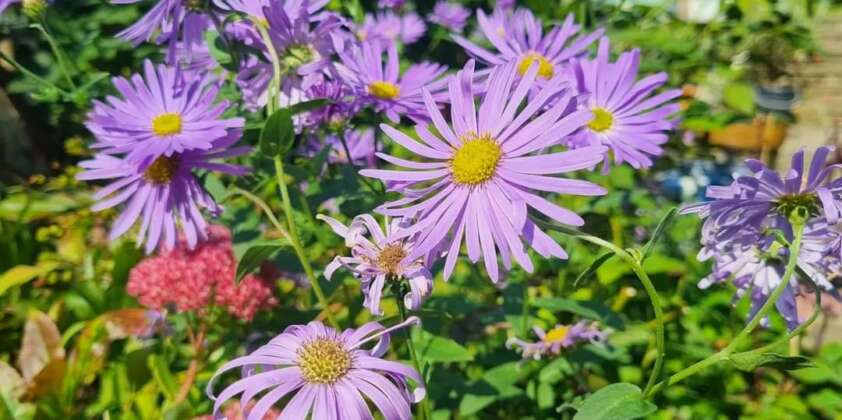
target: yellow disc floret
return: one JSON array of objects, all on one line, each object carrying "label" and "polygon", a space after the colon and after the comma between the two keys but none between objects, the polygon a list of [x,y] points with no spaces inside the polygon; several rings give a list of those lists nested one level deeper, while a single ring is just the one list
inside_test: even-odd
[{"label": "yellow disc floret", "polygon": [[595,108],[591,110],[593,114],[593,119],[588,123],[588,127],[592,130],[598,132],[604,132],[612,127],[614,118],[612,114],[607,110],[603,108]]},{"label": "yellow disc floret", "polygon": [[544,338],[544,341],[548,343],[554,343],[562,341],[566,338],[569,330],[569,327],[561,325],[563,326],[558,326],[547,333]]},{"label": "yellow disc floret", "polygon": [[473,134],[463,137],[463,144],[456,152],[453,157],[451,163],[451,170],[453,178],[456,183],[473,186],[483,183],[491,178],[494,174],[498,165],[502,155],[502,151],[496,140],[487,135],[479,136]]},{"label": "yellow disc floret", "polygon": [[179,167],[179,158],[175,155],[169,157],[165,156],[158,157],[152,164],[148,166],[144,172],[144,178],[149,182],[155,184],[167,184],[171,182],[175,175]]},{"label": "yellow disc floret", "polygon": [[374,81],[368,85],[368,90],[371,95],[381,99],[385,99],[389,100],[397,98],[400,94],[400,90],[399,86],[389,82],[381,81]]},{"label": "yellow disc floret", "polygon": [[351,368],[352,364],[352,358],[350,352],[343,347],[340,343],[326,338],[319,338],[319,339],[303,344],[297,352],[298,358],[298,365],[302,375],[305,380],[310,383],[321,384],[331,384],[342,378]]},{"label": "yellow disc floret", "polygon": [[539,76],[545,79],[549,79],[553,77],[554,73],[554,66],[547,58],[540,54],[535,52],[530,52],[523,56],[520,61],[517,68],[518,73],[522,76],[526,75],[526,74],[534,62],[538,61],[538,76]]},{"label": "yellow disc floret", "polygon": [[182,132],[182,119],[180,115],[176,113],[165,113],[157,116],[152,120],[152,129],[155,134],[159,136],[164,137],[179,134]]}]

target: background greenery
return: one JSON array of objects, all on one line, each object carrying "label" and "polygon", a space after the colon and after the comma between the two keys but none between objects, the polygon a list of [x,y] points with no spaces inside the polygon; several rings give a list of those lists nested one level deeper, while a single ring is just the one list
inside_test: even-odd
[{"label": "background greenery", "polygon": [[[161,59],[160,50],[148,44],[134,49],[113,35],[139,18],[148,5],[112,6],[101,0],[60,1],[47,13],[47,25],[71,63],[75,89],[65,81],[44,38],[17,9],[0,16],[0,50],[12,52],[21,64],[63,89],[64,93],[0,66],[0,87],[10,100],[0,97],[0,364],[0,418],[188,418],[209,413],[212,404],[202,391],[212,372],[226,360],[244,353],[244,343],[260,343],[293,323],[308,322],[313,316],[310,292],[292,280],[301,269],[291,250],[282,249],[271,259],[289,275],[277,281],[278,309],[259,313],[248,325],[216,310],[207,317],[208,339],[200,356],[188,338],[188,329],[202,323],[194,314],[167,313],[167,328],[149,336],[149,317],[125,291],[128,272],[143,256],[130,240],[106,241],[104,235],[115,213],[90,213],[90,187],[72,179],[91,139],[82,124],[91,100],[112,92],[108,76],[136,72],[143,58]],[[558,236],[572,258],[568,261],[535,259],[535,274],[512,271],[504,288],[496,288],[472,265],[460,262],[449,284],[437,279],[434,294],[422,310],[423,328],[412,332],[424,360],[431,364],[428,389],[436,419],[534,419],[572,417],[568,405],[612,382],[643,383],[655,357],[651,307],[628,266],[612,258],[587,278],[578,277],[602,251],[571,239]],[[706,25],[679,20],[672,2],[529,0],[524,3],[550,23],[572,12],[587,29],[605,25],[616,49],[641,48],[645,72],[668,71],[672,85],[686,88],[684,123],[655,169],[640,172],[619,166],[606,175],[589,175],[611,191],[599,199],[560,199],[588,220],[584,230],[621,246],[644,243],[666,211],[698,193],[669,187],[698,160],[717,164],[702,164],[705,179],[726,183],[734,157],[723,159],[703,141],[681,141],[755,115],[752,86],[770,71],[787,70],[785,64],[820,54],[811,37],[812,14],[828,5],[822,2],[749,0],[723,1],[719,19]],[[725,363],[668,389],[656,399],[658,410],[648,416],[665,419],[842,419],[842,343],[817,341],[793,349],[815,355],[818,367],[789,371],[765,367],[747,373]],[[664,299],[667,318],[667,373],[677,371],[722,348],[745,323],[747,302],[732,307],[733,290],[722,285],[703,292],[695,284],[709,269],[696,260],[698,222],[693,216],[675,218],[645,265]],[[370,210],[384,198],[357,181],[350,166],[331,165],[324,171],[324,152],[314,160],[288,156],[293,201],[323,212],[328,199],[347,217]],[[254,192],[280,214],[280,201],[274,181],[257,175],[237,181],[206,176],[205,186],[228,209],[220,222],[233,230],[238,255],[272,234],[250,202],[228,195],[234,186]],[[607,346],[585,345],[553,360],[523,361],[503,344],[511,334],[533,339],[526,327],[568,323],[591,318],[611,332]],[[312,265],[320,271],[343,246],[343,242],[307,212],[295,213]],[[323,282],[343,326],[357,326],[371,318],[361,305],[357,281],[341,271],[333,282]],[[403,51],[406,63],[427,58],[458,68],[467,58],[440,28],[432,27],[428,37]],[[201,369],[185,401],[175,401],[189,363],[196,358]],[[754,336],[758,343],[780,335],[786,328],[775,318],[770,329]],[[266,174],[272,162],[255,154],[243,161]],[[391,357],[409,360],[402,338],[396,336]],[[256,144],[260,116],[241,113],[255,123],[244,141]],[[693,94],[701,86],[715,92],[712,98]],[[387,322],[394,321],[397,309],[386,303]],[[414,7],[424,15],[433,5],[418,1]],[[490,6],[483,1],[464,1],[471,8]],[[373,11],[374,1],[364,1],[361,7]],[[757,45],[783,46],[772,50]]]}]

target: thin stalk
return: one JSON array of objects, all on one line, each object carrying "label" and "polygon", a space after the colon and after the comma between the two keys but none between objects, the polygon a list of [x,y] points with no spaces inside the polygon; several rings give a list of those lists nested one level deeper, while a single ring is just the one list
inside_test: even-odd
[{"label": "thin stalk", "polygon": [[330,307],[329,302],[320,285],[317,279],[307,256],[301,244],[294,219],[290,198],[284,176],[283,162],[280,156],[274,156],[274,162],[277,182],[282,196],[284,214],[286,218],[290,241],[310,283],[316,296],[323,307],[329,323],[336,329],[340,329],[340,326],[334,317]]},{"label": "thin stalk", "polygon": [[656,288],[642,266],[642,262],[640,258],[610,242],[594,236],[585,234],[577,230],[549,223],[539,222],[541,226],[567,234],[605,248],[611,251],[631,266],[633,271],[640,281],[649,298],[655,317],[655,337],[657,354],[655,363],[644,391],[644,396],[652,391],[660,377],[666,354],[664,322],[664,317],[661,300]]},{"label": "thin stalk", "polygon": [[288,238],[290,235],[276,217],[269,207],[267,203],[252,193],[235,186],[229,195],[242,195],[251,201],[262,210],[275,228],[283,235]]},{"label": "thin stalk", "polygon": [[10,64],[27,77],[33,80],[56,90],[66,95],[68,92],[60,88],[51,82],[39,76],[26,68],[4,52],[0,51],[0,59]]},{"label": "thin stalk", "polygon": [[277,95],[280,89],[280,82],[282,73],[281,70],[280,60],[271,38],[263,23],[256,19],[252,19],[254,25],[259,32],[269,52],[273,69],[273,78],[269,87],[269,94],[267,106],[267,112],[269,116],[274,113],[278,106]]},{"label": "thin stalk", "polygon": [[[789,259],[782,279],[780,283],[751,320],[737,335],[730,344],[720,351],[674,374],[654,387],[647,396],[655,395],[666,387],[679,382],[732,355],[743,340],[748,337],[773,308],[786,288],[795,272],[802,244],[804,224],[793,222],[794,240],[790,249]],[[765,345],[756,351],[770,347]],[[815,315],[810,322],[811,324],[815,319]]]},{"label": "thin stalk", "polygon": [[[420,361],[413,343],[409,329],[403,329],[405,340],[413,366],[417,372],[421,375],[422,380],[426,381],[424,373],[421,367]],[[394,295],[398,309],[401,323],[404,323],[407,319],[406,312],[401,299],[402,294],[400,292],[399,287],[392,288],[396,292]],[[420,418],[423,420],[429,419],[430,409],[428,402],[428,398],[426,397],[418,404]],[[397,282],[396,285],[400,286]]]},{"label": "thin stalk", "polygon": [[364,177],[360,176],[359,173],[360,168],[355,164],[351,156],[350,149],[347,143],[346,137],[344,131],[339,133],[339,137],[341,144],[348,159],[349,164],[353,167],[353,172],[356,179],[366,185],[370,190],[375,191],[382,193],[379,189],[375,189],[373,185]]},{"label": "thin stalk", "polygon": [[65,60],[66,58],[59,46],[46,27],[46,24],[42,17],[41,23],[37,23],[32,25],[42,33],[50,46],[55,56],[60,69],[68,84],[72,90],[76,90],[76,86],[71,77]]}]

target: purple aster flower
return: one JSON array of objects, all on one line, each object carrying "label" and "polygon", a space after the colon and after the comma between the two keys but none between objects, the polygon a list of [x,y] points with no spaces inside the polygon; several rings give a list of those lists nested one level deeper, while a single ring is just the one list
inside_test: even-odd
[{"label": "purple aster flower", "polygon": [[428,18],[429,21],[444,27],[454,32],[461,32],[471,14],[469,10],[457,3],[452,3],[446,0],[439,0],[434,7],[432,14]]},{"label": "purple aster flower", "polygon": [[[735,301],[749,293],[751,301],[750,320],[754,317],[783,279],[786,265],[789,259],[789,251],[778,243],[772,235],[766,235],[750,227],[725,242],[708,241],[699,254],[699,261],[713,260],[713,272],[699,282],[699,288],[706,289],[712,285],[730,280],[737,288]],[[829,280],[839,262],[839,248],[840,234],[829,228],[821,218],[816,218],[806,226],[803,239],[803,247],[797,258],[797,265],[809,278],[817,286],[827,292],[834,292],[834,287]],[[776,304],[776,308],[785,320],[790,329],[797,327],[799,323],[795,296],[799,293],[798,282],[798,274],[792,277]],[[792,241],[792,233],[783,231]]]},{"label": "purple aster flower", "polygon": [[565,349],[575,346],[577,344],[587,342],[595,343],[604,341],[606,337],[605,333],[599,330],[594,324],[585,321],[581,321],[571,326],[569,325],[558,324],[551,330],[546,332],[540,327],[533,327],[533,331],[540,340],[536,342],[527,342],[514,337],[510,338],[506,343],[508,348],[516,347],[520,349],[524,359],[531,358],[539,360],[544,356],[550,355],[557,356]]},{"label": "purple aster flower", "polygon": [[762,162],[750,158],[745,164],[754,172],[754,176],[739,176],[730,186],[710,186],[707,190],[707,197],[712,200],[687,206],[681,210],[681,214],[696,213],[705,219],[703,230],[713,241],[726,241],[745,229],[761,230],[766,227],[790,227],[789,218],[793,211],[803,208],[811,217],[822,216],[832,225],[837,223],[842,216],[842,178],[828,180],[837,165],[826,165],[826,159],[834,148],[828,147],[819,147],[816,151],[812,159],[809,169],[805,168],[804,150],[797,152],[792,157],[791,168],[783,178],[775,171],[765,166]]},{"label": "purple aster flower", "polygon": [[416,13],[410,13],[400,16],[390,11],[384,11],[375,15],[367,14],[362,25],[356,28],[354,32],[359,41],[369,41],[378,40],[392,43],[400,41],[405,44],[411,44],[419,40],[426,32],[426,26],[421,18]]},{"label": "purple aster flower", "polygon": [[345,84],[337,80],[325,80],[324,82],[312,86],[306,93],[307,100],[326,99],[330,102],[327,105],[311,111],[302,115],[302,125],[305,127],[325,127],[332,132],[337,132],[344,129],[346,124],[359,110],[361,106],[360,101],[355,98]]},{"label": "purple aster flower", "polygon": [[251,149],[247,146],[231,147],[239,138],[239,131],[222,138],[217,139],[209,150],[186,150],[180,153],[150,157],[139,161],[116,157],[105,153],[97,154],[94,159],[81,162],[80,166],[86,170],[76,177],[80,180],[92,180],[107,179],[113,181],[92,196],[99,201],[91,208],[96,212],[126,203],[125,208],[112,227],[109,236],[112,241],[127,232],[140,218],[141,224],[137,237],[138,244],[145,241],[147,254],[153,252],[162,241],[167,249],[174,248],[178,236],[176,232],[179,225],[191,250],[200,241],[207,238],[207,225],[200,210],[207,209],[214,217],[223,210],[202,187],[193,174],[194,169],[216,171],[233,175],[243,175],[248,172],[244,167],[214,162],[213,160],[246,154]]},{"label": "purple aster flower", "polygon": [[397,9],[403,7],[406,1],[407,0],[379,0],[378,5],[381,8],[386,8]]},{"label": "purple aster flower", "polygon": [[[214,416],[219,414],[224,403],[240,393],[240,407],[247,407],[254,399],[258,402],[247,412],[249,420],[261,419],[272,406],[287,396],[288,400],[282,409],[279,420],[320,419],[352,420],[374,418],[368,403],[373,405],[386,420],[408,420],[412,418],[411,405],[422,400],[426,393],[422,377],[417,371],[401,363],[382,359],[389,347],[391,331],[419,322],[418,317],[411,317],[406,321],[387,329],[377,322],[370,322],[357,329],[349,329],[339,332],[316,321],[306,324],[287,327],[284,332],[250,354],[230,361],[218,370],[207,386],[207,394],[214,402]],[[213,382],[224,372],[241,368],[244,377],[228,386],[216,397],[213,393]],[[362,348],[373,340],[378,340],[371,349]],[[410,390],[409,381],[415,382],[415,390]],[[258,398],[262,391],[268,391]]]},{"label": "purple aster flower", "polygon": [[[312,17],[307,7],[300,7],[297,14],[288,14],[284,7],[264,8],[267,21],[267,31],[281,63],[282,79],[281,91],[282,97],[282,106],[292,104],[304,97],[304,92],[312,86],[323,82],[326,73],[331,67],[331,57],[336,49],[341,49],[344,41],[339,31],[343,24],[341,19],[331,13],[318,20]],[[273,76],[270,53],[261,39],[259,47],[263,52],[263,56],[246,59],[237,77],[237,81],[246,102],[253,110],[266,105],[268,98],[268,88]]]},{"label": "purple aster flower", "polygon": [[263,8],[274,9],[283,9],[287,16],[298,16],[303,12],[310,16],[311,21],[316,21],[326,16],[322,10],[329,0],[290,0],[286,1],[280,0],[214,0],[214,4],[222,10],[239,13],[250,19],[236,20],[226,25],[225,31],[248,46],[262,46],[263,42],[259,33],[254,27],[253,20],[260,22],[264,25],[268,25],[268,18]]},{"label": "purple aster flower", "polygon": [[[331,148],[328,158],[329,163],[341,163],[345,164],[353,162],[354,165],[365,167],[375,167],[375,158],[376,152],[375,147],[374,130],[370,128],[362,129],[347,130],[344,134],[346,143],[348,147],[347,153],[339,134],[329,134],[322,139],[317,135],[312,135],[305,148],[304,155],[313,156],[317,154],[326,146]],[[350,153],[351,158],[349,161],[348,153]]]},{"label": "purple aster flower", "polygon": [[[621,55],[615,63],[609,62],[610,43],[603,37],[600,41],[597,57],[592,60],[581,60],[573,66],[579,92],[588,95],[581,105],[593,112],[594,118],[582,131],[568,141],[568,147],[577,147],[602,144],[611,148],[616,165],[625,162],[638,169],[653,166],[652,157],[663,154],[661,146],[668,141],[668,131],[675,129],[676,121],[672,118],[679,110],[678,103],[667,103],[683,94],[680,89],[667,90],[656,95],[651,94],[667,81],[667,73],[658,73],[636,81],[641,53],[636,49]],[[609,162],[606,158],[606,169]]]},{"label": "purple aster flower", "polygon": [[[169,42],[168,62],[174,58],[176,42],[180,39],[190,46],[202,44],[205,30],[210,26],[211,21],[206,14],[202,2],[191,0],[158,0],[157,4],[137,22],[119,33],[118,37],[132,43],[136,46],[146,41],[150,41],[157,32],[159,34],[156,40],[157,43]],[[139,2],[142,0],[111,0],[111,4],[130,4]]]},{"label": "purple aster flower", "polygon": [[[364,214],[354,218],[350,226],[346,226],[335,219],[322,215],[316,217],[327,222],[336,233],[344,238],[347,246],[351,248],[351,257],[338,256],[325,268],[325,277],[329,279],[338,268],[345,267],[361,280],[362,289],[365,296],[364,306],[374,315],[382,316],[383,312],[380,305],[384,287],[392,286],[394,282],[399,282],[403,279],[407,280],[410,289],[404,297],[404,303],[408,309],[417,310],[432,291],[433,283],[432,274],[427,268],[432,261],[426,261],[423,256],[407,262],[403,258],[413,253],[416,242],[412,238],[400,237],[400,231],[408,226],[410,219],[393,219],[384,231],[372,216]],[[364,237],[367,232],[371,239]]]},{"label": "purple aster flower", "polygon": [[504,11],[496,12],[497,18],[493,21],[481,10],[476,11],[480,29],[485,37],[494,47],[495,51],[487,50],[460,36],[454,34],[454,40],[471,55],[490,66],[495,66],[512,62],[516,63],[518,72],[522,77],[534,62],[540,66],[538,74],[542,80],[552,79],[555,75],[563,73],[570,60],[584,54],[589,45],[603,33],[603,29],[599,29],[590,34],[574,38],[581,28],[574,23],[572,14],[567,17],[562,25],[553,27],[546,35],[543,33],[542,22],[529,11],[525,9],[519,9],[509,18]]},{"label": "purple aster flower", "polygon": [[450,277],[464,238],[470,260],[476,262],[482,257],[487,272],[495,284],[499,279],[497,249],[507,270],[511,268],[511,256],[529,273],[534,269],[524,247],[524,241],[543,257],[567,258],[566,252],[527,216],[529,207],[560,223],[578,226],[585,222],[580,216],[534,193],[540,191],[590,196],[605,194],[604,188],[589,182],[552,176],[581,169],[592,168],[601,161],[606,148],[598,146],[557,153],[547,153],[547,147],[559,143],[567,136],[579,129],[591,119],[591,112],[574,109],[571,90],[559,76],[546,83],[526,105],[524,101],[535,84],[539,69],[535,64],[516,84],[517,64],[511,63],[493,68],[477,110],[473,92],[474,62],[470,61],[449,83],[450,121],[445,120],[429,92],[424,89],[424,100],[435,129],[435,135],[425,123],[415,127],[419,141],[385,124],[380,126],[389,138],[413,152],[431,161],[420,162],[379,154],[385,161],[410,170],[363,170],[361,174],[390,183],[392,188],[400,190],[404,198],[383,205],[376,210],[387,216],[400,217],[418,215],[417,223],[401,232],[404,237],[419,234],[414,250],[406,256],[406,261],[413,261],[440,247],[448,249],[443,278]]},{"label": "purple aster flower", "polygon": [[242,118],[222,119],[222,115],[228,107],[228,101],[216,101],[220,85],[206,75],[194,73],[185,74],[173,67],[153,64],[147,60],[144,64],[144,74],[135,74],[129,79],[117,77],[112,80],[121,97],[109,96],[105,102],[95,101],[93,109],[88,116],[87,127],[98,139],[92,146],[109,154],[126,153],[127,160],[143,160],[160,156],[169,156],[191,150],[209,150],[215,147],[215,142],[233,135],[238,135],[245,122]]},{"label": "purple aster flower", "polygon": [[516,2],[516,0],[497,0],[495,3],[495,9],[506,10],[513,10]]},{"label": "purple aster flower", "polygon": [[[369,41],[356,46],[352,46],[339,54],[343,65],[337,65],[337,73],[363,103],[370,104],[379,112],[383,112],[392,122],[399,122],[402,115],[418,120],[427,118],[421,91],[422,87],[435,91],[444,87],[444,79],[439,79],[446,71],[446,66],[428,62],[422,62],[411,66],[401,75],[399,71],[400,64],[396,44],[388,43],[386,63],[383,62],[383,44],[378,41]],[[433,83],[438,79],[438,83]]]}]

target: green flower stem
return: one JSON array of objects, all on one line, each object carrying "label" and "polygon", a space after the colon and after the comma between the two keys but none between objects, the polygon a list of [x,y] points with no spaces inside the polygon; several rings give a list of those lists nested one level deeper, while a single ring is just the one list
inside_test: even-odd
[{"label": "green flower stem", "polygon": [[[262,210],[275,228],[285,237],[290,237],[290,235],[276,217],[269,207],[267,203],[252,193],[235,186],[228,196],[237,195],[242,195],[251,201]],[[225,202],[225,199],[221,200]]]},{"label": "green flower stem", "polygon": [[30,26],[39,30],[43,35],[50,46],[59,66],[60,69],[68,84],[72,90],[76,90],[76,86],[71,77],[68,68],[65,55],[46,27],[46,25],[42,16],[41,23],[36,23]]},{"label": "green flower stem", "polygon": [[343,147],[345,153],[348,159],[349,163],[353,168],[354,177],[365,185],[371,190],[382,194],[384,191],[377,189],[372,185],[368,179],[359,175],[360,168],[354,163],[351,157],[350,149],[347,143],[345,132],[341,131],[338,136]]},{"label": "green flower stem", "polygon": [[771,350],[792,339],[800,335],[816,321],[821,312],[821,294],[819,290],[816,290],[815,294],[816,298],[815,309],[811,317],[794,329],[787,335],[778,339],[771,343],[754,350],[752,350],[753,352],[764,353]]},{"label": "green flower stem", "polygon": [[274,157],[274,162],[277,182],[282,196],[284,214],[286,218],[290,242],[303,267],[307,277],[317,298],[323,307],[328,320],[331,325],[339,331],[340,327],[331,310],[328,299],[321,288],[299,238],[286,183],[284,179],[284,172],[282,159],[279,155]]},{"label": "green flower stem", "polygon": [[267,105],[267,113],[271,116],[277,109],[278,104],[277,95],[280,89],[280,83],[282,74],[281,69],[280,59],[274,46],[271,38],[264,24],[257,19],[253,18],[252,20],[254,25],[258,30],[269,52],[273,69],[273,77],[268,89],[269,95]]},{"label": "green flower stem", "polygon": [[[422,380],[426,381],[421,365],[420,361],[415,348],[408,328],[403,328],[403,332],[405,337],[405,341],[410,355],[411,360],[415,369],[421,376]],[[394,295],[400,318],[401,324],[407,320],[406,310],[401,298],[402,294],[400,292],[399,283],[395,282],[396,287],[392,289],[395,291]],[[426,396],[418,405],[420,419],[425,420],[429,419],[431,409],[428,404],[428,399]]]},{"label": "green flower stem", "polygon": [[4,52],[0,51],[0,59],[8,63],[19,71],[25,76],[37,82],[64,94],[66,95],[69,93],[64,90],[60,88],[51,82],[39,76],[33,72],[29,70],[22,65]]},{"label": "green flower stem", "polygon": [[[789,259],[781,282],[751,320],[737,335],[730,344],[720,351],[674,374],[651,389],[647,396],[655,395],[664,388],[679,382],[731,356],[744,339],[748,337],[772,309],[786,288],[795,272],[802,244],[804,223],[797,220],[792,220],[794,235],[794,239],[790,248]],[[814,314],[810,321],[811,324],[818,314]],[[764,346],[754,352],[770,347]],[[772,344],[778,345],[780,341]]]},{"label": "green flower stem", "polygon": [[544,222],[539,222],[540,226],[573,236],[583,240],[608,249],[631,266],[633,271],[641,282],[650,300],[655,316],[655,337],[657,353],[656,359],[644,392],[644,396],[652,391],[660,377],[666,354],[665,345],[664,316],[661,299],[654,285],[642,266],[642,259],[639,252],[631,252],[621,248],[610,242],[594,236],[585,234],[574,229]]}]

